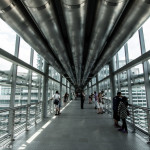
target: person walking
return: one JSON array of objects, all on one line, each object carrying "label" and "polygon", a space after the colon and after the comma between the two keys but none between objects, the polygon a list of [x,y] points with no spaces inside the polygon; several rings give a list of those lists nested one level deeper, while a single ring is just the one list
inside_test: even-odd
[{"label": "person walking", "polygon": [[83,91],[81,93],[81,109],[84,109],[84,105],[85,95]]},{"label": "person walking", "polygon": [[95,105],[95,109],[97,109],[97,104],[98,96],[95,90],[94,93],[94,97],[95,103],[94,101]]},{"label": "person walking", "polygon": [[113,112],[114,126],[116,127],[120,127],[118,123],[119,120],[120,122],[120,118],[118,114],[118,108],[121,98],[122,100],[121,92],[119,92],[118,91],[117,96],[116,95],[113,99]]},{"label": "person walking", "polygon": [[102,94],[100,93],[98,93],[97,104],[97,114],[102,114],[103,113],[101,104],[102,98]]},{"label": "person walking", "polygon": [[64,103],[65,107],[68,100],[68,96],[67,91],[64,96]]},{"label": "person walking", "polygon": [[54,115],[59,115],[60,113],[60,96],[58,91],[56,91],[56,92],[53,96],[55,108],[56,110],[56,114]]},{"label": "person walking", "polygon": [[118,108],[118,114],[120,117],[122,121],[122,127],[118,130],[123,132],[125,133],[128,133],[126,121],[126,119],[129,114],[128,109],[127,110],[128,104],[127,97],[123,97],[120,102]]}]

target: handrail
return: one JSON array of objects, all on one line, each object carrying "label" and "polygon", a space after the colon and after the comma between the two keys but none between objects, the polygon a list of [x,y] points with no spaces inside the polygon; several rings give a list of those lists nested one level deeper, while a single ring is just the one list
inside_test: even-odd
[{"label": "handrail", "polygon": [[[130,116],[127,117],[127,121],[129,125],[130,124],[133,130],[132,132],[135,133],[136,131],[136,130],[141,132],[148,136],[149,140],[147,143],[150,143],[150,108],[146,107],[138,106],[140,105],[129,104],[128,107],[129,105],[128,109],[130,113]],[[103,99],[106,101],[104,101],[105,105],[104,105],[106,112],[113,114],[112,113],[112,100],[109,99],[104,97]],[[111,111],[109,110],[110,108],[111,110]],[[138,109],[140,110],[137,110]]]},{"label": "handrail", "polygon": [[28,104],[27,105],[23,105],[12,108],[11,107],[4,109],[0,110],[0,113],[6,112],[12,110],[16,110],[21,108],[25,108],[30,106],[35,105],[42,103],[42,101],[40,101],[40,102]]},{"label": "handrail", "polygon": [[[144,107],[137,105],[131,104],[127,104],[130,106],[132,106],[138,109],[138,108],[142,109],[146,111],[150,111],[150,108]],[[103,99],[106,100],[112,101],[109,99],[104,97]]]}]

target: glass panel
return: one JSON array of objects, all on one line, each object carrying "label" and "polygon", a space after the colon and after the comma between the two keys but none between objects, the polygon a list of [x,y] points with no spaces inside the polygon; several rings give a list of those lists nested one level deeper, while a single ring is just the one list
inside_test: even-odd
[{"label": "glass panel", "polygon": [[127,75],[127,71],[125,71],[119,74],[120,78],[120,86],[122,87],[123,86],[127,86],[128,84]]},{"label": "glass panel", "polygon": [[39,101],[38,98],[38,88],[32,87],[31,92],[31,103],[37,103]]},{"label": "glass panel", "polygon": [[[42,70],[42,60],[39,54],[34,50],[33,64],[33,68],[34,67],[39,70]],[[40,65],[41,63],[41,67]]]},{"label": "glass panel", "polygon": [[118,53],[119,63],[119,68],[120,68],[126,64],[125,57],[125,51],[123,46],[119,51]]},{"label": "glass panel", "polygon": [[0,83],[0,109],[4,109],[9,107],[10,101],[11,89],[11,85],[2,85],[5,83],[1,83],[1,80]]},{"label": "glass panel", "polygon": [[9,72],[11,68],[12,64],[12,63],[0,57],[0,71]]},{"label": "glass panel", "polygon": [[128,40],[128,48],[129,58],[129,62],[135,59],[140,56],[141,56],[141,51],[140,46],[139,35],[137,31],[131,38],[131,39]]},{"label": "glass panel", "polygon": [[2,58],[0,58],[0,109],[4,109],[9,107],[10,100],[11,90],[11,88],[12,74],[11,69],[12,63]]},{"label": "glass panel", "polygon": [[121,87],[121,92],[123,97],[124,96],[129,97],[128,88],[129,87]]},{"label": "glass panel", "polygon": [[66,85],[66,78],[63,77],[62,79],[62,83]]},{"label": "glass panel", "polygon": [[91,87],[91,82],[89,82],[89,87]]},{"label": "glass panel", "polygon": [[19,56],[20,59],[29,64],[30,64],[30,59],[31,47],[22,39],[20,39],[20,43]]},{"label": "glass panel", "polygon": [[147,107],[146,97],[145,86],[143,85],[138,86],[140,85],[135,85],[137,86],[132,86],[132,94],[133,104],[136,105],[144,107]]},{"label": "glass panel", "polygon": [[28,87],[29,83],[28,76],[29,75],[28,72],[30,72],[26,69],[22,67],[18,66],[17,72],[17,76],[16,85],[17,83],[16,87],[15,100],[15,106],[25,105],[28,104]]},{"label": "glass panel", "polygon": [[15,106],[19,106],[28,104],[28,87],[26,86],[22,86],[24,85],[20,86],[22,85],[16,85],[15,101]]},{"label": "glass panel", "polygon": [[93,78],[92,79],[92,85],[96,83],[96,77],[95,77]]},{"label": "glass panel", "polygon": [[4,22],[1,18],[0,20],[0,48],[1,48],[11,54],[14,55],[15,49],[16,35],[16,33]]},{"label": "glass panel", "polygon": [[149,51],[150,49],[150,18],[144,23],[143,28],[144,35],[145,45],[146,51]]},{"label": "glass panel", "polygon": [[64,96],[66,92],[66,88],[63,84],[62,89],[62,96]]},{"label": "glass panel", "polygon": [[118,70],[117,69],[117,67],[116,63],[117,65],[116,54],[113,58],[113,61],[114,71]]},{"label": "glass panel", "polygon": [[93,92],[96,91],[97,93],[97,90],[96,86],[97,85],[93,86]]}]

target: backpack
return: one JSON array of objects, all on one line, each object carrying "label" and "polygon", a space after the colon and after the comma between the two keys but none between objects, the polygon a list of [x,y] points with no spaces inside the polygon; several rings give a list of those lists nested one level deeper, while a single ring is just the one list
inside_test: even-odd
[{"label": "backpack", "polygon": [[57,99],[55,99],[54,102],[55,105],[58,105],[59,104],[59,100]]}]

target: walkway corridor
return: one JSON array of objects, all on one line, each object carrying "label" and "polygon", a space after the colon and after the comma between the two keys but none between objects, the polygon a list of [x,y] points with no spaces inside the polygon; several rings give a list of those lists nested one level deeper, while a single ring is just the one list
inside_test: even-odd
[{"label": "walkway corridor", "polygon": [[[80,107],[80,101],[75,100],[71,102],[62,113],[62,114],[54,119],[50,123],[46,128],[46,124],[41,130],[41,128],[48,120],[44,124],[43,122],[35,128],[30,130],[27,134],[21,136],[15,141],[12,149],[17,150],[17,149],[34,150],[150,150],[149,146],[136,136],[130,132],[127,134],[120,133],[118,130],[113,127],[113,121],[110,116],[106,114],[100,115],[96,114],[96,110],[89,104],[85,104],[85,109],[81,110]],[[40,134],[32,141],[30,137],[36,132]]]}]

